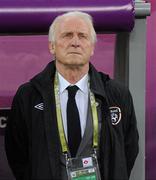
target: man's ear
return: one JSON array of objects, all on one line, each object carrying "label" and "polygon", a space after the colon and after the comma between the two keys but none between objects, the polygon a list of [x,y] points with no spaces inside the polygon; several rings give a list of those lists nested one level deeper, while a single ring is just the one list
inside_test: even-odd
[{"label": "man's ear", "polygon": [[48,42],[50,43],[48,44],[50,53],[54,55],[55,53],[55,46],[52,42]]}]

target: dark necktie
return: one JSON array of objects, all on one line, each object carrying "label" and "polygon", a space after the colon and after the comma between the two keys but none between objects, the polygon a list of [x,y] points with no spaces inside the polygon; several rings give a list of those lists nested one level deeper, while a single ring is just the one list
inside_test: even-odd
[{"label": "dark necktie", "polygon": [[71,155],[71,157],[75,157],[81,141],[81,134],[80,121],[79,114],[75,99],[75,96],[78,89],[78,87],[74,85],[75,86],[71,86],[67,87],[68,93],[67,110],[67,124],[68,140],[68,144]]}]

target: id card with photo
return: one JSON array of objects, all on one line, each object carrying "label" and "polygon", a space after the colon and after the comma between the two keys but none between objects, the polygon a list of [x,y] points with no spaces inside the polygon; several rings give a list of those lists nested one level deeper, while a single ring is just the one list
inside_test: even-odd
[{"label": "id card with photo", "polygon": [[66,165],[68,177],[68,180],[101,180],[99,169],[98,163],[96,157],[97,156],[93,156],[95,155],[89,157],[69,158],[67,161]]}]

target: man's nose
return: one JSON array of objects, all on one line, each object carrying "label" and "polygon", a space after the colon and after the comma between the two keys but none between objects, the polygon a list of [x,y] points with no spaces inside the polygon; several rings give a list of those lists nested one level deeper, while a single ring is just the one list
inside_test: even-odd
[{"label": "man's nose", "polygon": [[73,35],[72,42],[71,43],[72,47],[79,47],[80,45],[80,41],[78,36],[76,34],[74,37]]}]

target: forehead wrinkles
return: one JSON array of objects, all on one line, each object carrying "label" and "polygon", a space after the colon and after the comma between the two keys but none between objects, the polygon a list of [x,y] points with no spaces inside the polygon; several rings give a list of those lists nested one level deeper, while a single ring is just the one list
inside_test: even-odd
[{"label": "forehead wrinkles", "polygon": [[65,18],[61,18],[56,25],[56,30],[55,28],[57,35],[58,33],[69,32],[77,32],[84,33],[90,35],[91,35],[91,28],[89,22],[88,22],[83,19],[79,17],[67,17]]}]

